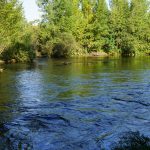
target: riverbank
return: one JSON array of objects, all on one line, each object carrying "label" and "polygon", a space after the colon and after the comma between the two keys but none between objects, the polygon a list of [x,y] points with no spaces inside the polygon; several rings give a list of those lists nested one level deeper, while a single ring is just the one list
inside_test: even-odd
[{"label": "riverbank", "polygon": [[[103,52],[92,52],[90,53],[84,54],[80,56],[74,56],[70,58],[77,57],[106,57],[110,56],[110,54]],[[7,61],[1,60],[0,59],[0,64],[10,64],[19,63],[17,60],[13,59]],[[38,55],[37,54],[35,58],[45,58],[49,56],[39,54]]]},{"label": "riverbank", "polygon": [[[122,55],[122,54],[118,52],[112,51],[111,52],[107,53],[103,51],[98,51],[100,52],[93,52],[87,53],[80,55],[68,57],[64,57],[64,58],[68,58],[83,57],[133,57],[146,56],[150,56],[150,53],[148,52],[142,53],[138,53],[135,55]],[[8,64],[23,63],[28,63],[27,61],[23,62],[20,62],[15,59],[11,59],[6,61],[1,59],[0,60],[0,65],[4,64]],[[35,59],[38,58],[49,58],[47,57],[52,58],[49,56],[47,55],[43,55],[39,53],[38,54],[37,56],[37,52],[36,55],[34,59],[32,61],[33,63]],[[60,57],[56,58],[58,59],[62,59],[63,57],[58,58]],[[51,57],[53,58],[54,58],[56,57]]]}]

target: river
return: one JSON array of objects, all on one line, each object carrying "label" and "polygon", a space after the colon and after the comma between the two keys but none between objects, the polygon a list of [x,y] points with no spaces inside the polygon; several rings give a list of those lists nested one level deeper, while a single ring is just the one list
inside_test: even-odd
[{"label": "river", "polygon": [[[150,136],[150,57],[134,57],[132,58],[77,58],[65,60],[42,59],[38,59],[32,64],[8,64],[1,67],[5,68],[4,73],[0,73],[0,149],[29,150],[99,150],[103,149],[110,150],[113,144],[118,141],[120,136],[125,132],[132,131],[138,131],[146,136]],[[67,61],[68,63],[63,63]]]}]

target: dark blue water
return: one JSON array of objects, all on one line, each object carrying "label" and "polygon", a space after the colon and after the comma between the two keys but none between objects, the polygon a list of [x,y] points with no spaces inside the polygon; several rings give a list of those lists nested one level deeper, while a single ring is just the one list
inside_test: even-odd
[{"label": "dark blue water", "polygon": [[[5,68],[4,72],[0,74],[0,149],[30,150],[99,150],[104,149],[108,150],[112,148],[113,144],[118,141],[120,137],[124,132],[133,131],[138,131],[146,136],[150,136],[150,57],[141,57],[139,58],[82,58],[66,60],[60,60],[44,59],[38,60],[33,64],[17,64],[1,66]],[[64,65],[64,61],[69,61],[68,65]]]}]

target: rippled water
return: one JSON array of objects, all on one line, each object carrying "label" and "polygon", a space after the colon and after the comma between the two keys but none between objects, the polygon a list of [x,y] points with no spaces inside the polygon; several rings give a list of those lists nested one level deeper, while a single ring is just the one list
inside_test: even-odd
[{"label": "rippled water", "polygon": [[[123,133],[127,131],[139,131],[147,136],[150,136],[150,57],[143,57],[141,58],[82,58],[67,60],[60,60],[44,59],[38,60],[33,64],[18,64],[2,66],[7,69],[2,73],[0,73],[0,149],[12,149],[51,150],[99,150],[104,148],[107,150],[111,149],[112,145],[116,142]],[[63,61],[69,61],[68,65],[64,65]]]}]

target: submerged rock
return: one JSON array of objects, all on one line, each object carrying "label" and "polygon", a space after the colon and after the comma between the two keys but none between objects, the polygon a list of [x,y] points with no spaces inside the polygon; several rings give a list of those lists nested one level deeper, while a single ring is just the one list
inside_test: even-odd
[{"label": "submerged rock", "polygon": [[16,59],[12,59],[7,62],[9,63],[16,63],[17,62]]},{"label": "submerged rock", "polygon": [[1,60],[0,59],[0,64],[5,64],[5,61]]},{"label": "submerged rock", "polygon": [[72,63],[70,62],[64,62],[61,64],[66,65],[68,65]]},{"label": "submerged rock", "polygon": [[5,70],[3,68],[0,68],[0,73],[1,73]]},{"label": "submerged rock", "polygon": [[138,131],[136,132],[128,132],[126,133],[121,137],[119,142],[115,144],[114,148],[111,150],[150,150],[150,138],[143,135],[141,135]]}]

